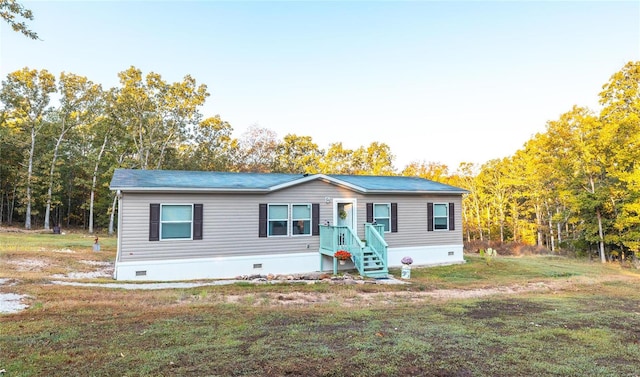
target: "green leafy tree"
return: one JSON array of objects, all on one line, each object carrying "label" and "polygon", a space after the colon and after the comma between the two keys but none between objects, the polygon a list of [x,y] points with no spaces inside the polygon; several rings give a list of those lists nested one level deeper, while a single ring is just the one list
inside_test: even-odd
[{"label": "green leafy tree", "polygon": [[353,170],[352,165],[352,158],[353,150],[344,148],[342,142],[336,142],[331,144],[319,163],[321,173],[328,174],[351,174]]},{"label": "green leafy tree", "polygon": [[24,144],[21,139],[21,131],[19,127],[9,119],[8,120],[4,108],[0,113],[0,225],[5,218],[8,224],[12,226],[15,204],[17,197],[17,191],[21,184],[20,175],[20,167],[23,161],[24,149]]},{"label": "green leafy tree", "polygon": [[[101,86],[92,82],[85,77],[62,72],[58,81],[58,92],[60,95],[60,106],[57,112],[58,115],[56,124],[58,132],[55,138],[55,143],[49,171],[49,179],[46,200],[46,204],[44,222],[44,229],[50,229],[50,218],[54,180],[54,175],[58,156],[60,148],[68,134],[73,128],[83,124],[89,124],[95,122],[102,112],[99,106],[103,105],[102,91]],[[93,232],[93,219],[90,215],[90,232]]]},{"label": "green leafy tree", "polygon": [[505,242],[505,223],[510,193],[507,174],[509,170],[510,162],[508,159],[495,159],[484,164],[478,178],[483,189],[487,194],[487,198],[491,198],[487,202],[487,219],[488,227],[490,230],[491,224],[497,224],[501,242]]},{"label": "green leafy tree", "polygon": [[367,147],[361,147],[352,152],[352,170],[351,174],[362,175],[395,175],[395,170],[393,163],[394,157],[389,146],[385,143],[373,142]]},{"label": "green leafy tree", "polygon": [[611,129],[604,127],[597,117],[589,110],[585,108],[575,107],[570,111],[561,115],[560,120],[548,122],[546,138],[546,147],[554,157],[551,161],[551,165],[561,178],[563,186],[567,187],[575,198],[576,211],[581,213],[584,225],[584,237],[588,242],[597,242],[601,260],[606,261],[605,247],[606,219],[612,212],[609,204],[611,199],[611,180],[607,172],[608,165],[610,161]]},{"label": "green leafy tree", "polygon": [[476,237],[483,241],[484,235],[481,219],[481,213],[482,201],[477,173],[478,168],[475,164],[467,162],[463,162],[459,166],[454,176],[455,178],[453,184],[470,192],[463,197],[463,227],[467,235],[467,240],[470,241]]},{"label": "green leafy tree", "polygon": [[169,84],[163,80],[160,75],[152,72],[146,75],[143,79],[141,70],[131,66],[128,70],[119,73],[121,88],[116,89],[114,106],[110,110],[111,116],[126,128],[133,153],[137,161],[137,166],[142,169],[154,168],[158,169],[162,168],[166,156],[171,150],[176,151],[186,140],[192,127],[196,126],[202,117],[197,108],[203,105],[208,95],[205,85],[197,85],[195,79],[188,75],[184,77],[183,81]]},{"label": "green leafy tree", "polygon": [[600,113],[600,121],[603,127],[610,130],[612,163],[608,164],[607,169],[611,175],[616,181],[614,190],[618,197],[619,211],[615,220],[615,227],[618,231],[620,243],[634,252],[634,254],[640,253],[640,62],[629,62],[620,71],[615,73],[603,87],[600,97],[600,102],[603,107]]},{"label": "green leafy tree", "polygon": [[216,116],[204,119],[195,127],[193,141],[182,146],[179,160],[176,164],[180,169],[214,171],[228,171],[233,170],[234,160],[238,153],[238,141],[232,137],[233,129],[229,123],[222,120],[220,116]]},{"label": "green leafy tree", "polygon": [[18,127],[26,137],[28,145],[27,170],[25,182],[25,199],[26,203],[25,220],[25,229],[31,229],[32,195],[33,168],[37,137],[45,123],[44,118],[50,103],[50,95],[56,91],[55,77],[46,70],[37,71],[25,68],[8,74],[6,79],[2,83],[2,87],[0,91],[0,99],[4,104],[8,123]]},{"label": "green leafy tree", "polygon": [[311,136],[298,136],[294,134],[289,134],[284,137],[282,142],[277,145],[274,172],[288,173],[313,174],[320,172],[320,161],[324,153],[318,147],[312,140]]},{"label": "green leafy tree", "polygon": [[24,20],[33,20],[33,15],[32,11],[26,8],[21,4],[14,0],[0,0],[0,17],[9,24],[14,31],[21,33],[31,39],[38,39],[38,35],[29,29]]}]

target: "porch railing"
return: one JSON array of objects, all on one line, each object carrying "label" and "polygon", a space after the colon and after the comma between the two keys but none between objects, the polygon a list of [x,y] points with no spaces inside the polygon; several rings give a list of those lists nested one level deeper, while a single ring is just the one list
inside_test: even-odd
[{"label": "porch railing", "polygon": [[384,225],[376,224],[365,223],[365,234],[367,245],[371,251],[377,255],[379,259],[383,261],[385,266],[388,266],[388,260],[387,251],[388,245],[384,238]]},{"label": "porch railing", "polygon": [[[320,225],[320,254],[327,255],[333,257],[334,253],[339,250],[345,250],[352,254],[352,260],[360,272],[363,267],[363,252],[365,245],[349,227],[345,226],[330,226]],[[337,261],[334,257],[334,273],[337,273]],[[322,268],[322,255],[321,257],[321,270]]]},{"label": "porch railing", "polygon": [[335,252],[339,250],[347,250],[351,255],[351,259],[359,272],[364,275],[369,276],[379,276],[386,275],[388,262],[387,251],[388,245],[384,238],[384,226],[380,225],[365,223],[365,230],[366,244],[359,239],[357,235],[351,228],[344,226],[320,226],[320,269],[323,270],[323,255],[329,256],[333,258],[333,273],[337,274],[338,261],[334,256]]}]

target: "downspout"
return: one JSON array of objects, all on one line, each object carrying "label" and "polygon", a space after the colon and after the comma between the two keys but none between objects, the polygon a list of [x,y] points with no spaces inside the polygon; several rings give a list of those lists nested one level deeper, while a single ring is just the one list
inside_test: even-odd
[{"label": "downspout", "polygon": [[120,259],[122,247],[122,240],[120,228],[122,224],[122,193],[119,189],[116,192],[116,197],[118,198],[117,202],[118,202],[117,208],[118,214],[118,221],[116,233],[117,239],[117,251],[115,260],[114,265],[114,274],[113,276],[114,280],[117,280],[118,263]]}]

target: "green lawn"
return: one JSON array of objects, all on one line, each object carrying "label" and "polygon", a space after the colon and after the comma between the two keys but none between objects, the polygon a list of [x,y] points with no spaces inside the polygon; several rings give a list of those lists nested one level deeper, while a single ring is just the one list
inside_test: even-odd
[{"label": "green lawn", "polygon": [[[0,366],[7,376],[466,376],[640,376],[640,272],[634,268],[554,257],[497,257],[488,264],[480,257],[468,256],[466,265],[413,269],[410,285],[260,285],[240,284],[231,286],[152,291],[133,291],[50,285],[52,271],[65,271],[80,265],[81,260],[109,261],[115,256],[115,239],[105,239],[102,253],[91,253],[92,238],[80,234],[64,236],[65,240],[48,235],[13,235],[18,241],[9,241],[0,233],[0,275],[14,284],[1,286],[0,292],[29,294],[30,309],[17,313],[0,315]],[[38,259],[56,265],[26,272],[13,268],[15,260]],[[52,250],[67,247],[75,253],[60,253]]]}]

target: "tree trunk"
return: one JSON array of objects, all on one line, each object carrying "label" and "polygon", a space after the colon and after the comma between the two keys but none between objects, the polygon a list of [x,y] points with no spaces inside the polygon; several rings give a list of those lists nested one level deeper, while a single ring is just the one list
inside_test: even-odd
[{"label": "tree trunk", "polygon": [[26,192],[27,206],[25,216],[25,229],[30,230],[31,228],[31,205],[32,207],[31,198],[31,181],[33,169],[33,160],[35,149],[35,145],[36,131],[35,126],[31,128],[31,145],[29,153],[27,181]]},{"label": "tree trunk", "polygon": [[487,240],[490,241],[491,241],[491,217],[490,208],[491,207],[487,206]]},{"label": "tree trunk", "polygon": [[[50,227],[50,216],[52,196],[53,177],[55,170],[55,164],[57,159],[59,147],[66,131],[63,131],[58,139],[57,139],[50,169],[49,182],[47,194],[46,206],[44,224],[44,229],[49,231]],[[64,128],[64,122],[63,124],[63,130]]]},{"label": "tree trunk", "polygon": [[600,209],[596,209],[596,214],[598,223],[599,245],[599,249],[600,259],[602,263],[606,263],[606,258],[604,246],[604,239],[603,232],[602,219]]},{"label": "tree trunk", "polygon": [[72,191],[69,187],[67,190],[68,194],[67,197],[67,201],[66,220],[66,226],[68,227],[70,226],[70,222],[72,209],[71,202],[72,204]]},{"label": "tree trunk", "polygon": [[[465,210],[462,211],[463,221],[463,225],[466,224],[468,224],[468,220],[467,217],[468,215]],[[470,233],[469,226],[462,226],[465,228],[466,234],[467,242],[470,242]]]},{"label": "tree trunk", "polygon": [[540,206],[536,203],[534,207],[535,209],[536,220],[537,236],[537,244],[541,246],[543,245],[541,225],[542,223],[540,212]]},{"label": "tree trunk", "polygon": [[17,184],[16,184],[13,189],[12,198],[11,197],[11,201],[9,204],[9,200],[7,197],[8,205],[8,225],[12,225],[13,223],[13,215],[15,207],[15,200],[17,189]]},{"label": "tree trunk", "polygon": [[90,197],[89,225],[89,233],[93,235],[94,229],[94,206],[95,190],[97,182],[97,178],[100,161],[105,149],[108,139],[108,132],[105,136],[104,140],[99,153],[97,159],[96,163],[94,167]]},{"label": "tree trunk", "polygon": [[[4,201],[5,197],[4,192],[0,191],[0,226],[2,223],[4,211]],[[7,199],[8,201],[8,196]]]},{"label": "tree trunk", "polygon": [[518,218],[517,203],[513,203],[512,211],[513,225],[513,241],[516,242],[518,241],[518,231],[517,233],[518,227]]},{"label": "tree trunk", "polygon": [[548,219],[549,231],[550,241],[551,251],[554,252],[555,250],[555,240],[553,224],[552,220],[552,216],[550,211],[548,211]]},{"label": "tree trunk", "polygon": [[477,223],[480,239],[480,241],[483,241],[483,232],[482,227],[480,214],[480,210],[478,206],[476,208],[476,217]]}]

